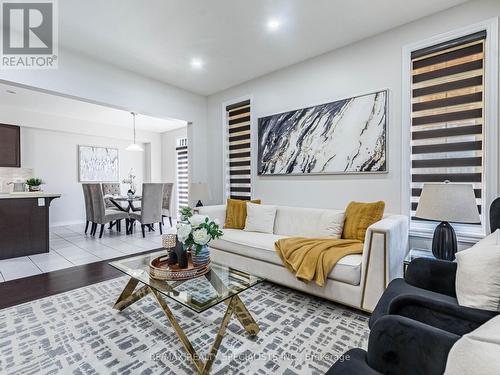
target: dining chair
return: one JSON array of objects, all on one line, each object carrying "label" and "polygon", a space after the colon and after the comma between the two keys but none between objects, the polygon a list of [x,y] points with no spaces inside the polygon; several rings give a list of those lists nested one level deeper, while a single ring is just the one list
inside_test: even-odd
[{"label": "dining chair", "polygon": [[[119,196],[121,193],[120,183],[103,183],[101,184],[104,197],[107,195]],[[122,207],[123,208],[118,208],[110,199],[105,197],[104,200],[106,208],[109,210],[128,211]],[[115,224],[119,232],[120,221],[110,222],[108,229],[112,229]]]},{"label": "dining chair", "polygon": [[[100,230],[99,238],[102,238],[103,233],[105,224],[110,223],[114,221],[119,221],[123,219],[128,219],[129,216],[127,212],[116,210],[112,210],[106,209],[102,188],[101,188],[100,184],[94,183],[92,184],[88,184],[90,192],[91,204],[92,204],[93,220],[92,219],[93,224],[92,228],[91,235],[95,236],[97,225],[101,225]],[[119,230],[120,226],[118,223],[117,227]]]},{"label": "dining chair", "polygon": [[[104,196],[109,195],[119,195],[121,194],[121,190],[120,185],[119,183],[102,183],[102,191]],[[120,210],[111,201],[109,198],[104,198],[106,209]]]},{"label": "dining chair", "polygon": [[170,224],[171,228],[172,226],[172,222],[171,205],[172,199],[173,183],[164,183],[163,194],[162,212],[161,225],[164,225],[164,217],[168,217]]},{"label": "dining chair", "polygon": [[142,189],[142,194],[141,211],[137,212],[130,212],[129,214],[130,218],[129,233],[133,232],[134,224],[135,220],[141,223],[142,234],[145,238],[145,228],[148,227],[150,231],[153,230],[154,224],[158,223],[159,225],[160,235],[162,232],[162,227],[161,223],[162,215],[163,195],[164,183],[144,183]]},{"label": "dining chair", "polygon": [[82,184],[82,187],[84,198],[85,207],[86,219],[85,234],[87,234],[88,228],[93,219],[92,204],[90,195],[89,184]]}]

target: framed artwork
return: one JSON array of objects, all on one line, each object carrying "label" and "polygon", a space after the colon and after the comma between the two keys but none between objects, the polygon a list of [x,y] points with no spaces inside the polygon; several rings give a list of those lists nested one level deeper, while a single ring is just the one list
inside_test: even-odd
[{"label": "framed artwork", "polygon": [[264,175],[346,174],[355,173],[387,173],[387,136],[388,90],[381,91],[310,107],[272,115],[258,119],[258,175]]},{"label": "framed artwork", "polygon": [[119,182],[119,153],[117,148],[100,147],[96,146],[78,145],[78,156],[79,182]]}]

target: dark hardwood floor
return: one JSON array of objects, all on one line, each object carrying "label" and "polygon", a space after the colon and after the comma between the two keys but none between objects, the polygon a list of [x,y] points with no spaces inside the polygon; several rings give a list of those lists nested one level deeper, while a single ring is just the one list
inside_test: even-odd
[{"label": "dark hardwood floor", "polygon": [[160,250],[162,248],[139,253],[92,263],[28,277],[4,282],[0,284],[0,309],[5,308],[60,293],[93,284],[119,277],[125,274],[108,265],[108,262],[138,255],[145,254]]}]

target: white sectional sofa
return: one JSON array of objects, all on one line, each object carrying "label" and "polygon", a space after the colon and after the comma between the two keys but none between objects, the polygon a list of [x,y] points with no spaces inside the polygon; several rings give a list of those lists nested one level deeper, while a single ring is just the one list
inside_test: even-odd
[{"label": "white sectional sofa", "polygon": [[[221,239],[212,241],[210,245],[212,261],[249,272],[273,282],[363,310],[371,312],[389,282],[393,279],[402,276],[403,261],[408,245],[408,217],[401,215],[385,215],[383,219],[368,228],[362,254],[346,256],[339,261],[330,273],[326,284],[323,288],[313,283],[304,283],[296,279],[292,273],[285,267],[274,249],[274,242],[279,239],[294,236],[304,236],[313,237],[320,227],[329,224],[321,222],[322,218],[333,215],[322,215],[334,211],[341,214],[341,210],[330,210],[277,206],[273,234],[261,233],[232,229],[224,229],[224,235]],[[225,205],[199,207],[199,213],[210,217],[224,223],[226,215]]]}]

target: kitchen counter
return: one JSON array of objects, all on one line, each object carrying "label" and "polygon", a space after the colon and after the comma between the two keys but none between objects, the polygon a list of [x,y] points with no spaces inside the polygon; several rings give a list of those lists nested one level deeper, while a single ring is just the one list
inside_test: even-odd
[{"label": "kitchen counter", "polygon": [[49,252],[49,215],[51,202],[55,199],[61,197],[61,194],[38,192],[27,192],[25,193],[0,193],[0,259],[5,259]]},{"label": "kitchen counter", "polygon": [[0,199],[12,199],[31,198],[57,198],[61,197],[61,194],[48,193],[42,192],[20,192],[16,193],[0,193]]}]

